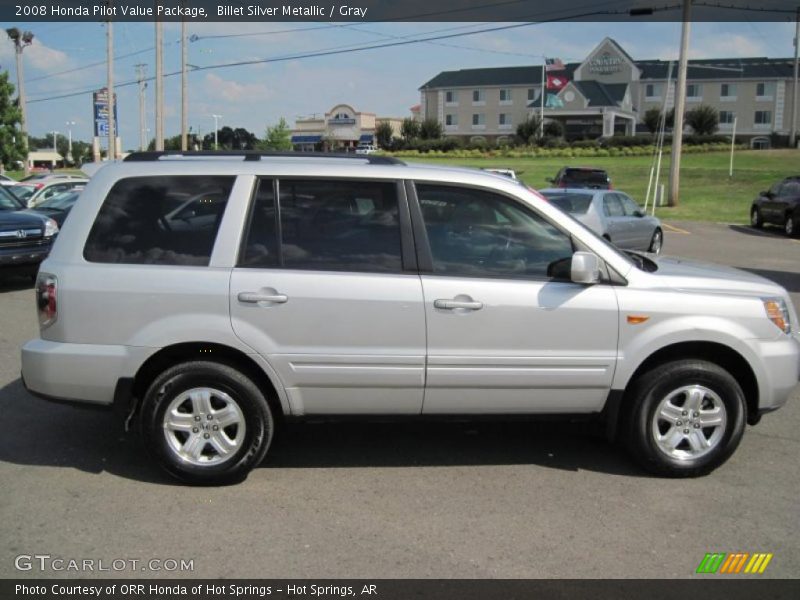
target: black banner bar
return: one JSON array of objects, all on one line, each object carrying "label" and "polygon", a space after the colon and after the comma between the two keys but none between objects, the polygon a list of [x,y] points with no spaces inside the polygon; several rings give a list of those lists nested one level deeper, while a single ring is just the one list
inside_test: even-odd
[{"label": "black banner bar", "polygon": [[[226,21],[253,22],[375,22],[393,21],[416,22],[478,21],[517,22],[608,21],[620,22],[680,21],[682,0],[535,0],[152,0],[3,0],[0,4],[0,22],[101,21],[174,21],[203,22]],[[692,21],[789,21],[797,18],[797,0],[692,0]]]},{"label": "black banner bar", "polygon": [[705,600],[748,600],[752,599],[793,600],[800,597],[800,580],[756,579],[751,575],[726,578],[712,576],[683,580],[379,580],[212,580],[208,579],[150,580],[123,579],[111,580],[0,580],[0,599],[65,600],[93,598],[99,600],[212,600],[315,599],[332,600],[343,598],[386,600],[534,600],[624,600],[628,599],[675,600],[698,598]]}]

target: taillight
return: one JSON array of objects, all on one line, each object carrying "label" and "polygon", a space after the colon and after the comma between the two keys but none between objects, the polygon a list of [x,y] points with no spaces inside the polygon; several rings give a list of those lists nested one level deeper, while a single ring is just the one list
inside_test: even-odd
[{"label": "taillight", "polygon": [[40,328],[45,328],[55,322],[57,317],[57,280],[56,276],[46,273],[39,273],[36,284],[36,299]]},{"label": "taillight", "polygon": [[46,184],[42,183],[36,183],[38,184],[34,184],[35,190],[38,190],[42,188]]}]

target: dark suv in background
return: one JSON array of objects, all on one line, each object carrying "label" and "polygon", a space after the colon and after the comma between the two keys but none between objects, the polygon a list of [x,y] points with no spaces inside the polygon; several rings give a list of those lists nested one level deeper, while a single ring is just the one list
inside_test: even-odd
[{"label": "dark suv in background", "polygon": [[545,179],[555,187],[564,188],[612,189],[611,179],[606,171],[602,169],[587,167],[563,167],[554,178]]},{"label": "dark suv in background", "polygon": [[4,187],[0,187],[0,276],[14,272],[35,276],[40,262],[46,257],[50,250],[53,240],[59,229],[55,220],[34,212],[22,212],[25,208],[19,200]]},{"label": "dark suv in background", "polygon": [[752,204],[750,216],[752,227],[760,228],[765,224],[772,224],[781,226],[787,236],[792,237],[797,236],[800,231],[800,175],[788,177],[776,183],[767,191],[762,191]]}]

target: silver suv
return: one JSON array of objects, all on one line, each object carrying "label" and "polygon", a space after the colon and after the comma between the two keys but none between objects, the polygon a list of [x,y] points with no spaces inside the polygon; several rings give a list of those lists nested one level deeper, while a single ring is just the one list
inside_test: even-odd
[{"label": "silver suv", "polygon": [[377,155],[341,157],[261,155],[216,156],[143,153],[101,168],[88,185],[39,274],[36,292],[42,338],[29,341],[22,350],[23,379],[28,389],[40,397],[121,408],[127,424],[138,423],[147,448],[169,473],[189,483],[223,482],[241,479],[266,456],[277,423],[284,417],[425,415],[585,415],[601,420],[609,437],[624,439],[634,458],[650,471],[669,476],[701,476],[723,463],[739,445],[745,426],[786,402],[799,379],[800,353],[797,316],[784,288],[739,270],[622,252],[515,180],[479,171],[412,165]]}]

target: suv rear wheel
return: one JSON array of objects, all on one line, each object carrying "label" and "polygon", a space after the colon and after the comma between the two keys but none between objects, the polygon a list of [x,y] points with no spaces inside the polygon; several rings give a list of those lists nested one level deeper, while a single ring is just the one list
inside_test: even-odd
[{"label": "suv rear wheel", "polygon": [[785,234],[789,237],[793,237],[797,235],[797,225],[795,217],[790,213],[786,215],[784,226],[784,230]]},{"label": "suv rear wheel", "polygon": [[155,379],[145,395],[140,417],[142,433],[147,447],[165,470],[173,476],[189,483],[202,484],[232,483],[244,479],[251,469],[259,464],[269,450],[274,428],[274,420],[268,404],[261,390],[243,373],[227,365],[202,360],[174,365]]},{"label": "suv rear wheel", "polygon": [[647,470],[657,474],[675,477],[688,477],[705,475],[724,463],[736,449],[743,434],[745,423],[745,403],[743,391],[730,373],[713,363],[701,360],[680,360],[659,365],[639,378],[631,390],[633,403],[627,435],[628,446],[634,458]]}]

